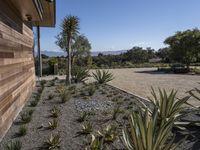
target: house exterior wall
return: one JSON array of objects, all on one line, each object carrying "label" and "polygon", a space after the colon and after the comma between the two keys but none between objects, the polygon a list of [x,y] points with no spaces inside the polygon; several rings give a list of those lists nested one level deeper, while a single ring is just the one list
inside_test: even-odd
[{"label": "house exterior wall", "polygon": [[34,61],[32,52],[33,42],[33,35],[32,28],[30,24],[22,21],[18,12],[12,5],[8,5],[5,0],[1,0],[0,3],[0,141],[5,134],[20,111],[24,105],[29,96],[30,96],[35,85],[35,80]]}]

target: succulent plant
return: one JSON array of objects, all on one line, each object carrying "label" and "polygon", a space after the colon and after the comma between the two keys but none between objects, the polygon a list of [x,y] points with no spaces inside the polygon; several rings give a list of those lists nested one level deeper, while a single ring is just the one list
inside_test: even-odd
[{"label": "succulent plant", "polygon": [[93,78],[95,79],[98,84],[103,84],[108,82],[114,79],[113,76],[114,75],[107,70],[108,71],[104,70],[100,71],[102,70],[96,70],[95,74],[93,71],[92,75],[93,73]]},{"label": "succulent plant", "polygon": [[53,135],[51,134],[49,138],[48,136],[47,142],[46,140],[45,144],[48,149],[53,149],[60,148],[61,140],[62,142],[60,135],[59,134],[55,135]]},{"label": "succulent plant", "polygon": [[14,141],[16,142],[11,142],[5,145],[5,150],[21,150],[22,148],[22,143],[19,141]]},{"label": "succulent plant", "polygon": [[56,119],[52,119],[54,120],[48,122],[48,128],[53,130],[57,128],[58,126],[58,121]]},{"label": "succulent plant", "polygon": [[54,106],[50,111],[52,117],[57,118],[59,116],[60,112],[60,110],[56,107]]}]

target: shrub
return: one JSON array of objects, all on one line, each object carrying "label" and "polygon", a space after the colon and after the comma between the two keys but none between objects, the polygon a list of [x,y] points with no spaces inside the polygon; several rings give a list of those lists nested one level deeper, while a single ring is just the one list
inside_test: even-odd
[{"label": "shrub", "polygon": [[30,102],[30,106],[33,107],[37,106],[38,102],[37,100],[34,100]]},{"label": "shrub", "polygon": [[76,83],[85,81],[89,76],[89,70],[83,67],[74,66],[72,69],[72,80]]},{"label": "shrub", "polygon": [[175,144],[173,144],[174,140],[174,138],[171,139],[173,140],[169,140],[169,137],[171,137],[171,130],[174,124],[175,119],[173,118],[168,118],[170,119],[164,122],[164,123],[157,126],[158,117],[158,109],[154,109],[152,115],[149,115],[149,111],[146,107],[146,109],[143,116],[143,114],[141,108],[139,108],[139,112],[132,112],[132,113],[129,117],[129,124],[130,128],[125,127],[122,131],[123,135],[123,140],[125,145],[128,150],[166,150],[170,149],[171,150],[175,150],[177,147],[182,141],[182,140]]},{"label": "shrub", "polygon": [[57,128],[58,124],[58,121],[56,119],[52,119],[54,120],[48,122],[48,128],[53,130]]},{"label": "shrub", "polygon": [[112,72],[111,74],[107,69],[107,71],[105,70],[99,71],[101,70],[96,70],[95,74],[93,71],[92,75],[93,73],[93,78],[95,79],[97,83],[102,84],[106,83],[114,79],[113,76]]},{"label": "shrub", "polygon": [[27,134],[27,129],[25,125],[23,125],[19,127],[19,132],[18,130],[17,136],[23,136]]},{"label": "shrub", "polygon": [[14,141],[16,142],[11,142],[5,145],[5,150],[21,150],[22,148],[22,143],[19,141]]},{"label": "shrub", "polygon": [[60,148],[61,140],[61,138],[59,134],[55,135],[52,135],[52,133],[49,138],[48,136],[47,142],[46,140],[45,144],[48,149],[53,149]]}]

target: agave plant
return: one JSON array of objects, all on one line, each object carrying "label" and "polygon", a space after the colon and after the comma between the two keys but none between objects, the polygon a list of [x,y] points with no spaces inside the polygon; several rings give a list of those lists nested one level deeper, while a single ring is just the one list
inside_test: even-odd
[{"label": "agave plant", "polygon": [[171,135],[171,130],[174,124],[175,118],[170,118],[162,124],[158,125],[158,109],[154,109],[151,115],[150,114],[148,108],[145,109],[144,116],[141,107],[138,112],[132,112],[132,113],[129,117],[129,122],[130,128],[125,127],[122,131],[124,144],[128,150],[175,150],[179,145],[182,141],[181,139],[177,144],[173,144],[174,140],[174,138],[173,137],[170,141]]},{"label": "agave plant", "polygon": [[59,134],[55,135],[52,135],[51,133],[50,137],[48,137],[47,141],[45,143],[48,149],[54,149],[59,148],[62,140],[61,139],[61,138]]},{"label": "agave plant", "polygon": [[191,96],[200,101],[200,89],[196,88],[192,89],[194,90],[191,90],[188,92]]},{"label": "agave plant", "polygon": [[180,112],[185,108],[181,107],[185,104],[187,104],[188,99],[189,101],[190,96],[187,96],[181,99],[176,98],[177,92],[173,90],[172,90],[169,95],[165,90],[161,91],[159,88],[159,98],[156,94],[153,88],[152,89],[151,94],[152,92],[153,99],[149,98],[149,99],[154,106],[154,107],[158,109],[158,117],[159,117],[161,121],[165,121],[171,118],[177,118],[175,117],[180,116]]},{"label": "agave plant", "polygon": [[83,126],[82,124],[82,129],[81,133],[84,134],[89,134],[93,131],[92,126],[88,121],[87,124],[86,122]]},{"label": "agave plant", "polygon": [[102,138],[98,136],[96,138],[92,133],[91,138],[92,136],[91,142],[89,148],[86,148],[86,150],[103,150],[103,138]]},{"label": "agave plant", "polygon": [[107,143],[111,142],[111,143],[115,141],[117,137],[117,130],[116,126],[112,125],[108,125],[103,131],[98,131],[98,133],[100,136],[101,137],[104,139],[104,142],[109,142]]},{"label": "agave plant", "polygon": [[58,108],[54,106],[50,111],[52,117],[57,118],[58,118],[59,114],[60,114],[60,110]]},{"label": "agave plant", "polygon": [[48,128],[53,130],[57,128],[58,124],[58,121],[56,119],[52,119],[54,120],[48,122]]},{"label": "agave plant", "polygon": [[82,112],[78,119],[76,120],[79,122],[84,122],[86,119],[87,121],[87,119],[89,116],[88,112]]},{"label": "agave plant", "polygon": [[107,71],[105,70],[100,71],[102,70],[96,70],[95,74],[93,71],[92,75],[93,73],[93,78],[95,79],[97,83],[102,84],[106,83],[114,79],[113,74],[108,71],[107,69]]}]

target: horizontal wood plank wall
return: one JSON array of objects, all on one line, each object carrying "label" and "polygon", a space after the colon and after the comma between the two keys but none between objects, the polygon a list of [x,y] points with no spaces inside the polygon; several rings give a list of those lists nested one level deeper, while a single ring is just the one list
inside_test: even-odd
[{"label": "horizontal wood plank wall", "polygon": [[17,11],[13,7],[9,5],[4,1],[0,1],[0,142],[3,137],[24,105],[26,101],[30,96],[35,85],[35,78],[34,61],[32,52],[33,42],[33,35],[32,28],[20,19]]}]

